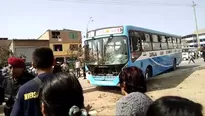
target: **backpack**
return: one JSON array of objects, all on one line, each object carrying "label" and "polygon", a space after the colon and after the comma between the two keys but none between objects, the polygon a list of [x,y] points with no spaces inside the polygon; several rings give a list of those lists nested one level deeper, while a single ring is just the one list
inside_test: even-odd
[{"label": "backpack", "polygon": [[38,76],[33,79],[36,83],[37,83],[38,87],[39,90],[43,84],[43,83],[38,77]]}]

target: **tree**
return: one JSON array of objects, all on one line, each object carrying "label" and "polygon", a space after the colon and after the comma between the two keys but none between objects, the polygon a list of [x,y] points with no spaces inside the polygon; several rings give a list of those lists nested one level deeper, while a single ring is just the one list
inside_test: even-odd
[{"label": "tree", "polygon": [[80,47],[70,47],[70,48],[67,52],[67,53],[70,57],[71,58],[71,62],[69,62],[68,66],[70,69],[74,69],[75,63],[74,65],[75,61],[76,60],[81,57],[82,57],[83,53],[83,49]]},{"label": "tree", "polygon": [[14,56],[15,55],[11,52],[13,51],[8,50],[8,48],[1,46],[0,47],[0,65],[3,66],[7,65],[9,63],[7,61],[10,56]]}]

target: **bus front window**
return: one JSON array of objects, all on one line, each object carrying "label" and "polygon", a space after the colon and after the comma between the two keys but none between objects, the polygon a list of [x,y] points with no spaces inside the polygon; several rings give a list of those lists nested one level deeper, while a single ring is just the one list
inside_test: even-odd
[{"label": "bus front window", "polygon": [[[118,36],[120,37],[112,37],[100,38],[93,40],[88,40],[89,50],[90,50],[89,55],[90,56],[94,57],[95,58],[87,58],[87,63],[95,65],[95,64],[102,65],[108,65],[121,64],[125,64],[128,60],[128,55],[127,42],[126,37]],[[95,57],[96,55],[97,57]],[[96,54],[97,52],[97,55]],[[90,61],[91,60],[93,61]]]}]

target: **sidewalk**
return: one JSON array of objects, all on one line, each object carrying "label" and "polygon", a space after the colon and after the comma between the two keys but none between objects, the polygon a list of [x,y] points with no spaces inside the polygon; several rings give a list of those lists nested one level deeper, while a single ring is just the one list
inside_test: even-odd
[{"label": "sidewalk", "polygon": [[191,65],[205,65],[205,63],[203,59],[204,58],[201,58],[193,60],[195,61],[195,64],[193,62],[189,62],[191,63],[189,64],[188,65],[189,61],[190,60],[184,61],[183,60],[179,66]]}]

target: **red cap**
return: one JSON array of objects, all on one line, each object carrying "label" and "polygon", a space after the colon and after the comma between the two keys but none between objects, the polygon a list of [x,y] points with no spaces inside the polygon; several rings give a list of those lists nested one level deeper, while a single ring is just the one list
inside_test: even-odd
[{"label": "red cap", "polygon": [[23,59],[14,57],[10,57],[12,58],[8,58],[8,64],[9,64],[14,68],[25,68],[25,63]]}]

